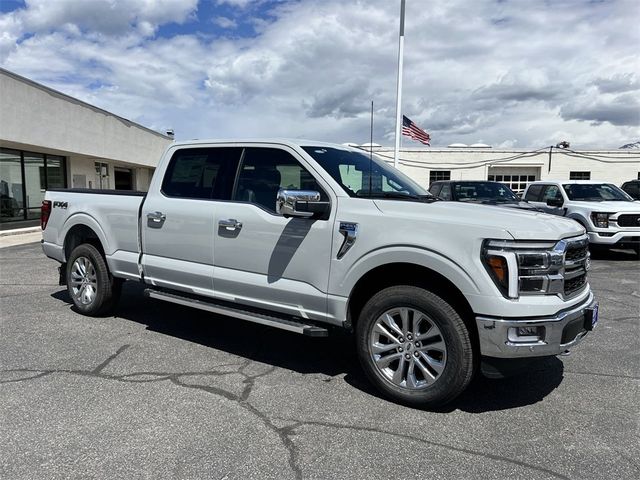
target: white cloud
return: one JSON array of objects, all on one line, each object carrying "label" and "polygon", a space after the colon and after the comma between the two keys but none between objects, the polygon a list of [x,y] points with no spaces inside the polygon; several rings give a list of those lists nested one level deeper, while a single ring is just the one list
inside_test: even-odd
[{"label": "white cloud", "polygon": [[[197,0],[96,0],[92,2],[29,0],[26,9],[0,15],[0,65],[147,125],[175,128],[178,138],[279,135],[337,141],[368,141],[370,100],[375,100],[375,135],[380,143],[392,144],[394,131],[398,4],[384,0],[279,2],[270,5],[262,0],[220,0],[216,2],[247,12],[244,17],[215,16],[213,22],[223,28],[236,28],[236,22],[254,23],[258,35],[241,38],[218,38],[195,34],[163,38],[154,36],[160,26],[172,22],[196,22]],[[633,1],[583,2],[579,0],[512,2],[454,0],[423,7],[416,2],[407,2],[403,112],[431,133],[434,146],[457,142],[474,143],[480,140],[497,146],[540,147],[566,139],[575,147],[615,147],[640,138],[637,115],[640,104],[637,51],[639,12]]]},{"label": "white cloud", "polygon": [[212,20],[214,24],[215,24],[224,29],[233,29],[237,28],[237,22],[234,20],[230,18],[222,16],[217,16]]},{"label": "white cloud", "polygon": [[252,4],[260,3],[264,3],[264,0],[218,0],[215,2],[219,5],[227,5],[243,9]]}]

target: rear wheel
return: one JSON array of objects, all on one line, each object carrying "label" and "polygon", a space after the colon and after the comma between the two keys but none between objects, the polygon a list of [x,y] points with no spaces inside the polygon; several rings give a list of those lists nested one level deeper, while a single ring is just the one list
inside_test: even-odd
[{"label": "rear wheel", "polygon": [[115,306],[120,294],[122,282],[112,276],[108,269],[105,259],[97,248],[90,244],[81,244],[73,250],[67,263],[66,279],[68,292],[72,299],[77,310],[86,315],[97,316],[106,313]]},{"label": "rear wheel", "polygon": [[435,407],[451,401],[465,389],[471,380],[474,370],[474,353],[469,333],[460,315],[445,300],[430,292],[414,286],[394,286],[376,293],[366,304],[362,310],[356,328],[359,359],[370,381],[386,396],[401,403],[418,407]]}]

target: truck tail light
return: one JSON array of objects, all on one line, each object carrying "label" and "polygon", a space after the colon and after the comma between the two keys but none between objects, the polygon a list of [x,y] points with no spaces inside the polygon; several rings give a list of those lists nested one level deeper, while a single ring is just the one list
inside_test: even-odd
[{"label": "truck tail light", "polygon": [[51,201],[47,200],[42,201],[41,210],[41,230],[45,230],[46,227],[50,216],[51,210]]}]

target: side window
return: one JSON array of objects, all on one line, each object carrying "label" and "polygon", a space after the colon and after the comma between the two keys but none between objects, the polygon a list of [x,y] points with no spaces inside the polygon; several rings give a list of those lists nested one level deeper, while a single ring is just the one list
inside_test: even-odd
[{"label": "side window", "polygon": [[443,184],[442,187],[439,197],[443,199],[444,200],[451,200],[451,189],[450,184]]},{"label": "side window", "polygon": [[548,199],[557,198],[562,198],[561,194],[557,185],[547,185],[544,190],[543,193],[541,201],[545,203]]},{"label": "side window", "polygon": [[241,154],[243,148],[187,148],[176,151],[170,161],[162,185],[162,192],[169,197],[176,197],[196,199],[207,199],[230,200],[235,174]]},{"label": "side window", "polygon": [[234,200],[254,203],[274,213],[277,193],[280,188],[296,190],[312,190],[320,192],[322,201],[327,201],[328,197],[311,174],[291,155],[286,151],[275,148],[246,148],[237,183]]},{"label": "side window", "polygon": [[442,184],[438,184],[436,183],[429,188],[430,193],[431,193],[435,196],[439,196],[440,191],[442,187]]},{"label": "side window", "polygon": [[527,191],[526,195],[525,196],[525,200],[532,201],[538,201],[543,187],[543,185],[537,184],[535,185],[531,185]]}]

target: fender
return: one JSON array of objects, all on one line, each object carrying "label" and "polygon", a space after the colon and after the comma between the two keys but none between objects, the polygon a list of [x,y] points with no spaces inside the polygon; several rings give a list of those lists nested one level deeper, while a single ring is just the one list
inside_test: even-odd
[{"label": "fender", "polygon": [[465,295],[479,295],[481,291],[478,284],[466,270],[452,259],[432,250],[412,245],[392,245],[370,251],[360,257],[349,269],[339,284],[333,286],[331,293],[344,296],[345,292],[351,293],[358,280],[371,270],[384,265],[396,263],[409,263],[427,268],[436,272],[449,280]]},{"label": "fender", "polygon": [[576,221],[579,223],[587,230],[588,220],[584,218],[583,214],[580,212],[572,212],[566,217]]},{"label": "fender", "polygon": [[[95,218],[88,214],[83,212],[77,212],[68,217],[59,233],[58,240],[59,245],[63,247],[68,233],[74,226],[83,225],[92,229],[96,234],[101,243],[106,255],[108,255],[112,253],[105,233]],[[64,261],[67,260],[65,256]]]}]

